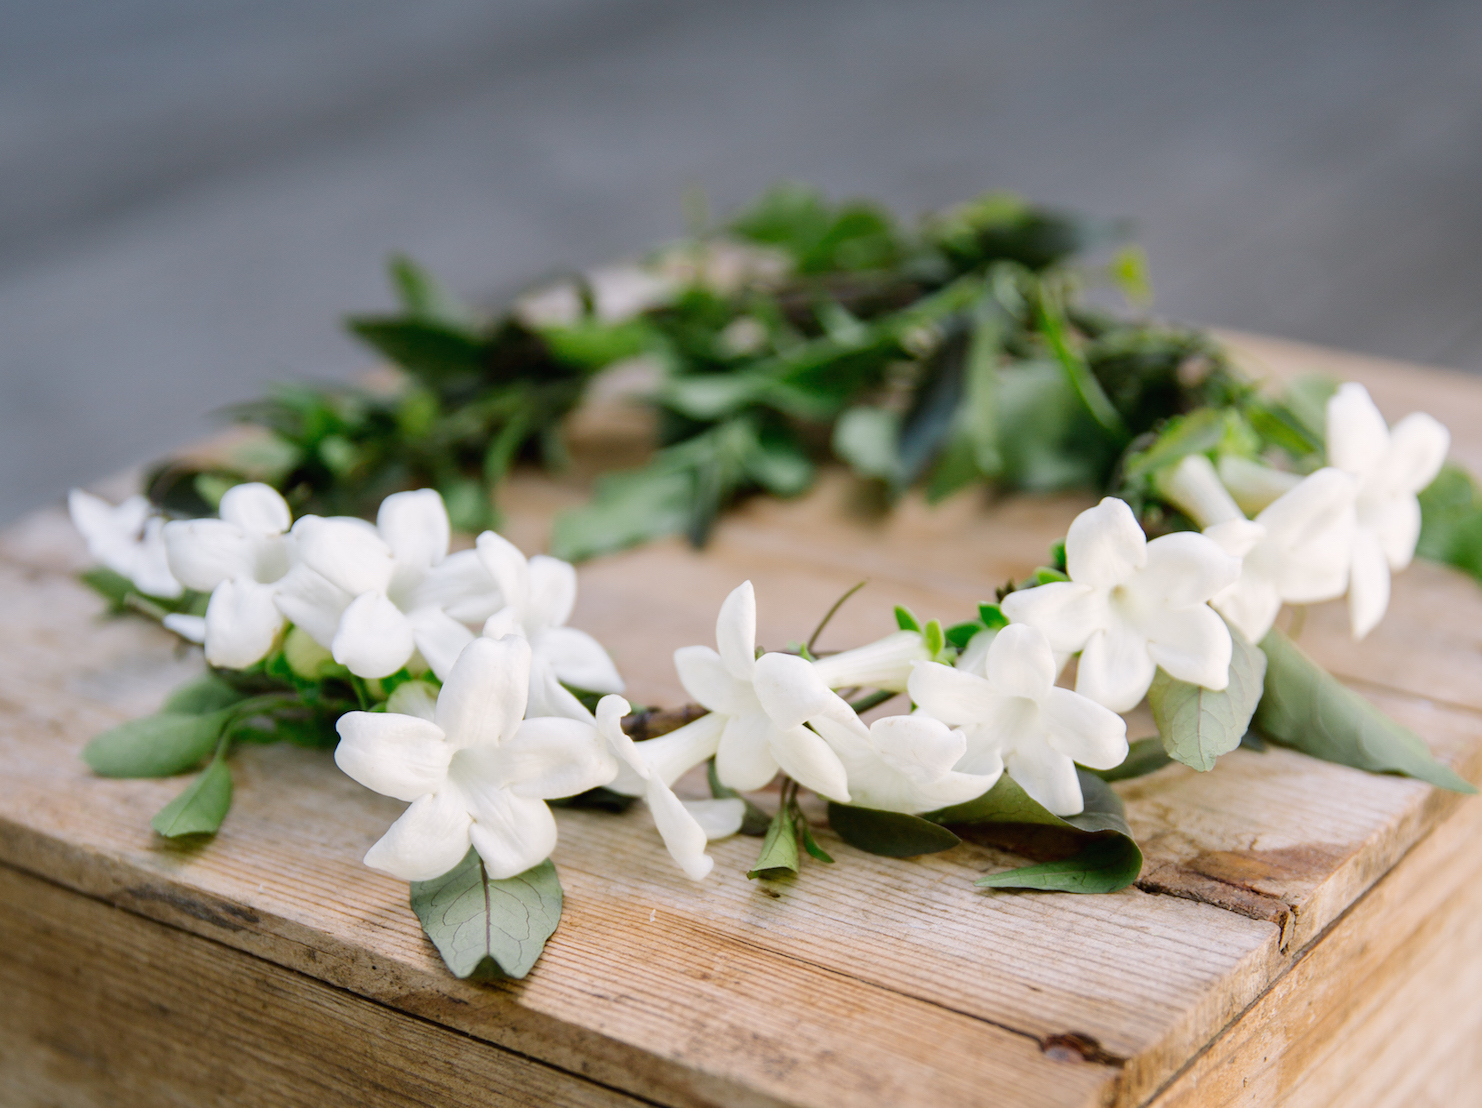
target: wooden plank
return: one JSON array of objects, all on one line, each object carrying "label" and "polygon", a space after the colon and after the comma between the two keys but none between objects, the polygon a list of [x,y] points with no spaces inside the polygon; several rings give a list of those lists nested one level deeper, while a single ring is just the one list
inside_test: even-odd
[{"label": "wooden plank", "polygon": [[[525,982],[481,987],[450,980],[407,909],[405,885],[363,868],[358,859],[401,807],[347,781],[324,755],[290,748],[247,748],[234,757],[238,802],[216,842],[186,849],[152,837],[146,820],[181,783],[93,779],[75,754],[93,732],[148,710],[198,663],[138,621],[97,622],[98,603],[68,578],[83,556],[58,512],[32,518],[0,540],[0,766],[0,861],[396,1010],[658,1103],[919,1104],[1141,1104],[1253,1003],[1379,878],[1458,807],[1453,800],[1413,781],[1364,774],[1283,752],[1233,754],[1204,776],[1177,766],[1120,787],[1150,860],[1140,887],[1102,898],[973,891],[971,879],[1013,858],[974,844],[912,863],[871,858],[827,839],[839,862],[769,891],[742,878],[756,841],[716,843],[716,876],[694,887],[673,869],[645,816],[563,812],[557,856],[569,910],[545,957]],[[669,654],[677,646],[710,640],[718,602],[743,577],[758,586],[761,640],[775,646],[804,637],[832,598],[866,575],[873,585],[839,615],[826,643],[849,646],[889,630],[892,603],[951,620],[1034,566],[1086,498],[956,499],[933,510],[914,500],[883,521],[848,514],[849,483],[833,474],[809,498],[753,502],[724,522],[704,555],[669,541],[586,565],[575,622],[610,644],[638,702],[679,702]],[[1361,648],[1346,646],[1337,605],[1314,611],[1301,641],[1474,778],[1482,771],[1482,722],[1464,646],[1482,623],[1482,590],[1449,570],[1420,566],[1398,579],[1394,611]],[[538,549],[555,509],[580,497],[579,485],[530,475],[511,490],[512,538]],[[1463,404],[1452,424],[1461,448],[1482,439]]]}]

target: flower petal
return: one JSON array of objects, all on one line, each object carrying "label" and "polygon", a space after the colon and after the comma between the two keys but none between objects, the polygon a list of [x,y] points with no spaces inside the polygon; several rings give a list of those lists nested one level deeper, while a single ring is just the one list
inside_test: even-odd
[{"label": "flower petal", "polygon": [[453,745],[460,748],[497,744],[504,738],[514,734],[525,712],[528,695],[530,666],[530,649],[526,640],[511,635],[500,640],[478,637],[466,647],[449,673],[438,698],[436,721]]},{"label": "flower petal", "polygon": [[1032,625],[1019,623],[1002,628],[988,649],[985,662],[986,678],[993,691],[1001,695],[1025,697],[1034,700],[1042,699],[1055,682],[1058,672],[1053,653],[1045,635]]},{"label": "flower petal", "polygon": [[205,641],[206,629],[205,618],[187,615],[179,613],[169,613],[162,618],[162,625],[190,643],[201,644]]},{"label": "flower petal", "polygon": [[1117,714],[1085,697],[1066,689],[1054,688],[1041,704],[1041,716],[1047,728],[1049,745],[1059,752],[1092,769],[1108,770],[1120,765],[1126,758],[1128,751],[1125,721]]},{"label": "flower petal", "polygon": [[90,555],[108,568],[127,577],[131,576],[134,560],[134,546],[152,509],[147,498],[137,495],[129,498],[116,507],[103,499],[80,489],[72,489],[68,498],[69,513],[73,523],[86,542]]},{"label": "flower petal", "polygon": [[1205,530],[1219,524],[1244,519],[1243,514],[1221,482],[1212,464],[1203,453],[1186,455],[1176,466],[1169,467],[1160,472],[1156,481],[1157,490]]},{"label": "flower petal", "polygon": [[299,564],[275,585],[275,603],[284,616],[323,647],[329,649],[338,629],[340,617],[354,598],[305,565]]},{"label": "flower petal", "polygon": [[396,568],[391,550],[370,525],[361,520],[342,518],[315,520],[311,517],[305,517],[296,524],[293,532],[302,562],[334,584],[355,596],[370,592],[385,592]]},{"label": "flower petal", "polygon": [[955,668],[980,676],[986,676],[986,663],[987,653],[998,632],[999,628],[986,628],[973,635],[954,663]]},{"label": "flower petal", "polygon": [[848,803],[850,799],[846,770],[838,755],[820,735],[806,727],[801,726],[783,730],[774,730],[770,738],[771,754],[784,772],[804,786],[829,799],[842,803]]},{"label": "flower petal", "polygon": [[532,656],[530,674],[529,697],[525,711],[526,718],[555,717],[575,720],[588,724],[592,723],[593,715],[572,692],[564,687],[548,663],[538,656]]},{"label": "flower petal", "polygon": [[[704,828],[672,791],[656,779],[650,781],[645,797],[657,828],[671,856],[689,878],[696,881],[701,880],[711,872],[715,861],[705,853],[708,837]],[[730,803],[740,804],[744,814],[744,803],[736,799]]]},{"label": "flower petal", "polygon": [[336,763],[348,776],[375,792],[404,801],[412,801],[439,790],[445,782],[452,750],[440,729],[429,720],[390,712],[357,712],[342,715],[336,725],[340,738],[334,754]]},{"label": "flower petal", "polygon": [[708,841],[715,841],[738,833],[744,821],[746,809],[745,801],[739,798],[716,798],[714,799],[686,800],[681,802],[686,810],[694,819],[704,832]]},{"label": "flower petal", "polygon": [[1251,643],[1259,642],[1274,624],[1283,600],[1274,582],[1267,577],[1248,569],[1239,581],[1223,590],[1210,601],[1211,605]]},{"label": "flower petal", "polygon": [[1069,527],[1065,545],[1067,572],[1073,582],[1095,588],[1108,588],[1123,581],[1145,563],[1147,540],[1130,507],[1122,500],[1107,496],[1098,505],[1079,514]]},{"label": "flower petal", "polygon": [[457,621],[474,625],[481,624],[505,605],[505,601],[476,551],[464,550],[452,554],[431,568],[416,588],[415,605],[441,608]]},{"label": "flower petal", "polygon": [[445,679],[462,651],[475,637],[469,629],[442,611],[434,608],[422,608],[413,611],[407,617],[411,627],[416,648],[440,681]]},{"label": "flower petal", "polygon": [[235,526],[248,536],[255,538],[264,538],[280,535],[288,531],[292,522],[290,509],[280,493],[269,485],[259,482],[250,482],[236,485],[228,489],[221,498],[218,510],[220,518]]},{"label": "flower petal", "polygon": [[750,680],[755,662],[756,623],[756,608],[754,590],[751,582],[747,580],[730,593],[721,606],[716,625],[716,638],[719,653],[728,672],[738,680]]},{"label": "flower petal", "polygon": [[1156,608],[1179,608],[1202,604],[1241,577],[1241,560],[1227,553],[1211,538],[1199,533],[1186,531],[1164,535],[1148,543],[1146,564],[1127,585],[1138,605]]},{"label": "flower petal", "polygon": [[491,530],[478,535],[476,546],[477,555],[503,597],[506,605],[518,608],[522,621],[529,590],[529,568],[527,560],[521,551],[506,539]]},{"label": "flower petal", "polygon": [[1218,468],[1219,476],[1241,509],[1253,517],[1297,485],[1301,479],[1298,475],[1279,470],[1237,455],[1224,455],[1219,459]]},{"label": "flower petal", "polygon": [[[1144,637],[1122,623],[1117,623],[1092,635],[1081,655],[1077,675],[1076,691],[1115,712],[1129,711],[1144,697],[1152,681],[1157,666],[1149,655],[1148,643]],[[1218,619],[1211,610],[1210,615]]]},{"label": "flower petal", "polygon": [[742,792],[763,788],[777,774],[779,763],[771,748],[771,741],[775,728],[764,713],[758,710],[744,715],[728,717],[718,743],[715,757],[716,773],[722,784]]},{"label": "flower petal", "polygon": [[1398,571],[1407,567],[1413,557],[1422,524],[1422,515],[1418,500],[1414,495],[1407,494],[1374,504],[1366,504],[1361,498],[1359,510],[1360,524],[1378,539],[1391,570]]},{"label": "flower petal", "polygon": [[1227,688],[1233,647],[1229,628],[1215,611],[1207,606],[1201,605],[1189,609],[1171,610],[1161,614],[1156,624],[1148,628],[1147,655],[1172,677],[1217,691]]},{"label": "flower petal", "polygon": [[524,720],[514,735],[500,741],[497,751],[504,782],[514,795],[539,799],[549,799],[572,796],[610,782],[618,773],[618,761],[590,723],[564,718],[548,717]]},{"label": "flower petal", "polygon": [[255,542],[234,524],[222,520],[208,519],[170,521],[163,526],[163,533],[171,574],[186,587],[201,591],[209,591],[228,578],[251,578],[255,565]]},{"label": "flower petal", "polygon": [[1084,808],[1084,802],[1072,759],[1043,743],[1027,743],[1004,752],[1005,766],[1009,774],[1029,796],[1053,813],[1062,817],[1079,814]]},{"label": "flower petal", "polygon": [[528,593],[526,623],[531,635],[542,629],[562,627],[569,618],[575,603],[577,592],[577,578],[575,568],[569,563],[547,555],[536,555],[528,561]]},{"label": "flower petal", "polygon": [[548,663],[562,683],[582,690],[607,694],[623,692],[625,685],[610,657],[597,640],[585,632],[570,627],[556,626],[540,631],[530,631],[533,654]]},{"label": "flower petal", "polygon": [[1358,491],[1358,484],[1351,475],[1330,465],[1316,471],[1274,501],[1259,514],[1257,521],[1280,546],[1298,547],[1327,536],[1336,528],[1351,526],[1350,518]]},{"label": "flower petal", "polygon": [[557,826],[553,815],[543,800],[516,796],[504,790],[481,790],[473,805],[474,822],[470,830],[470,839],[483,860],[490,879],[501,880],[516,876],[539,864],[550,856],[557,842]]},{"label": "flower petal", "polygon": [[908,692],[912,701],[926,714],[947,724],[977,723],[994,715],[998,709],[1000,698],[985,678],[935,662],[924,662],[916,664],[908,684]]},{"label": "flower petal", "polygon": [[1379,623],[1386,611],[1390,595],[1390,567],[1379,540],[1368,528],[1361,527],[1356,532],[1353,548],[1348,593],[1352,634],[1354,640],[1361,640]]},{"label": "flower petal", "polygon": [[722,736],[731,717],[711,712],[671,732],[635,745],[639,754],[653,776],[670,785],[690,769],[716,754]]},{"label": "flower petal", "polygon": [[729,673],[719,654],[708,647],[696,645],[677,649],[674,653],[674,663],[680,682],[691,697],[706,708],[732,715],[743,713],[750,708],[749,688]]},{"label": "flower petal", "polygon": [[1435,479],[1443,465],[1450,445],[1450,432],[1444,425],[1425,413],[1412,413],[1399,421],[1390,432],[1390,452],[1386,460],[1384,478],[1386,487],[1413,494],[1422,490]]},{"label": "flower petal", "polygon": [[222,582],[212,593],[205,615],[205,654],[210,665],[243,670],[261,660],[271,649],[284,624],[284,618],[276,606],[274,587],[249,580],[228,580]]},{"label": "flower petal", "polygon": [[450,523],[442,497],[432,488],[391,494],[383,500],[377,513],[377,530],[397,562],[425,570],[440,562],[447,556],[450,539]]},{"label": "flower petal", "polygon": [[1384,458],[1390,444],[1390,434],[1384,419],[1364,386],[1353,381],[1340,386],[1327,403],[1326,449],[1330,464],[1360,477],[1367,476]]},{"label": "flower petal", "polygon": [[422,680],[411,680],[398,685],[389,696],[386,706],[386,713],[410,716],[430,722],[434,721],[438,691],[436,687]]},{"label": "flower petal", "polygon": [[928,660],[930,655],[921,632],[900,630],[870,644],[821,658],[812,664],[830,689],[857,687],[904,691],[914,662]]},{"label": "flower petal", "polygon": [[1106,592],[1086,585],[1070,582],[1053,582],[1047,584],[1010,593],[1001,602],[1001,610],[1012,622],[1025,623],[1038,628],[1043,632],[1056,652],[1073,653],[1081,650],[1093,632],[1107,625],[1108,620]]},{"label": "flower petal", "polygon": [[463,859],[469,848],[472,821],[461,796],[453,789],[445,789],[416,799],[365,856],[364,863],[370,867],[407,881],[429,880],[447,873]]},{"label": "flower petal", "polygon": [[389,676],[407,664],[415,648],[413,629],[409,620],[383,593],[367,592],[355,598],[344,611],[330,648],[335,661],[347,667],[353,674],[365,678],[379,678]]},{"label": "flower petal", "polygon": [[810,717],[836,712],[841,699],[829,687],[812,663],[797,655],[769,651],[755,662],[753,689],[763,709],[777,727],[784,730],[799,726]]}]

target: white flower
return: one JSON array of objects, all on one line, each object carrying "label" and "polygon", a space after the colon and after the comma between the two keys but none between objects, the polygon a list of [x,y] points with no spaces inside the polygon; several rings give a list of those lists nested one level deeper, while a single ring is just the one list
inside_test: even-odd
[{"label": "white flower", "polygon": [[1055,814],[1065,816],[1082,812],[1084,803],[1075,769],[1076,761],[1093,769],[1109,769],[1121,764],[1128,752],[1125,722],[1112,711],[1079,694],[1055,686],[1056,664],[1047,638],[1031,626],[1011,623],[994,637],[985,661],[986,677],[936,663],[918,663],[909,682],[910,698],[929,716],[963,729],[967,750],[957,767],[963,774],[978,774],[991,778],[1004,768],[1028,795]]},{"label": "white flower", "polygon": [[858,687],[904,692],[914,662],[930,659],[930,654],[919,631],[900,630],[870,644],[820,658],[813,662],[815,670],[830,689]]},{"label": "white flower", "polygon": [[408,664],[418,651],[436,675],[443,678],[475,635],[449,611],[480,615],[493,606],[492,587],[471,556],[447,556],[451,529],[442,499],[435,490],[425,489],[388,495],[379,508],[376,525],[351,517],[302,517],[293,528],[300,562],[278,587],[277,602],[281,612],[332,653],[335,660],[361,678],[385,678]]},{"label": "white flower", "polygon": [[516,633],[529,641],[532,650],[531,691],[532,712],[591,718],[562,684],[594,692],[615,694],[624,691],[624,683],[603,647],[588,633],[565,626],[575,604],[577,585],[575,568],[568,563],[543,554],[527,559],[514,545],[492,531],[481,534],[476,542],[477,556],[503,596],[503,606],[486,620],[483,633],[492,638]]},{"label": "white flower", "polygon": [[1326,441],[1329,464],[1355,477],[1357,482],[1356,526],[1348,591],[1353,636],[1361,640],[1381,619],[1388,605],[1391,572],[1404,569],[1413,557],[1421,526],[1421,512],[1416,494],[1432,482],[1443,466],[1450,441],[1448,429],[1427,414],[1411,413],[1390,429],[1362,384],[1345,383],[1328,402]]},{"label": "white flower", "polygon": [[1339,597],[1346,590],[1353,539],[1355,483],[1351,476],[1331,467],[1316,471],[1276,498],[1252,520],[1247,520],[1204,454],[1188,456],[1159,479],[1159,490],[1204,528],[1204,533],[1229,554],[1243,558],[1240,578],[1213,597],[1209,603],[1252,643],[1260,642],[1274,623],[1282,603],[1313,604]]},{"label": "white flower", "polygon": [[[164,535],[172,571],[185,586],[211,594],[202,628],[207,660],[213,665],[241,669],[256,663],[271,650],[285,622],[276,605],[277,589],[292,562],[292,542],[285,534],[291,523],[291,512],[278,491],[263,483],[245,483],[228,488],[219,505],[220,518],[173,521],[165,526]],[[188,635],[187,618],[167,620],[167,625]]]},{"label": "white flower", "polygon": [[105,567],[126,578],[144,595],[168,599],[178,598],[183,592],[182,584],[170,573],[162,531],[164,522],[144,496],[136,495],[115,506],[98,497],[74,488],[68,496],[69,512],[73,523],[84,538],[90,555]]},{"label": "white flower", "polygon": [[545,860],[556,846],[557,826],[545,799],[571,796],[613,780],[618,764],[591,725],[563,718],[524,719],[530,660],[530,644],[514,636],[500,640],[476,639],[468,645],[446,677],[431,720],[412,715],[354,712],[341,717],[335,760],[344,772],[373,791],[412,803],[364,857],[367,865],[407,880],[429,880],[454,868],[473,844],[492,879],[512,878]]},{"label": "white flower", "polygon": [[1148,542],[1126,502],[1109,496],[1074,519],[1066,538],[1067,582],[1056,582],[1008,594],[1000,608],[1011,621],[1029,623],[1043,631],[1053,652],[1081,653],[1076,691],[1115,711],[1130,711],[1146,693],[1159,666],[1175,678],[1219,691],[1227,686],[1232,647],[1229,629],[1206,602],[1240,577],[1241,564],[1210,539],[1191,532],[1169,534]]},{"label": "white flower", "polygon": [[[826,797],[843,802],[849,801],[846,772],[837,755],[817,733],[802,725],[816,707],[813,683],[794,690],[786,674],[777,674],[773,698],[780,703],[796,690],[807,701],[802,714],[783,722],[774,721],[760,701],[755,683],[768,670],[770,654],[758,660],[755,651],[756,608],[753,587],[747,580],[724,600],[716,624],[717,651],[701,645],[677,649],[674,658],[679,677],[688,694],[712,713],[707,730],[689,736],[689,754],[705,749],[698,737],[714,735],[714,753],[717,776],[724,785],[744,792],[764,787],[780,769],[805,786]],[[828,696],[848,713],[848,705],[830,692]],[[776,655],[799,663],[806,669],[810,664],[794,656]],[[786,704],[790,716],[796,704]],[[838,711],[832,703],[825,708]]]},{"label": "white flower", "polygon": [[713,868],[713,859],[705,853],[706,841],[735,833],[740,828],[745,812],[745,802],[736,798],[691,802],[680,801],[645,756],[648,743],[636,744],[622,729],[621,720],[630,710],[630,704],[621,696],[607,695],[597,704],[596,726],[639,786],[633,793],[643,795],[666,846],[677,864],[693,880],[702,880]]}]

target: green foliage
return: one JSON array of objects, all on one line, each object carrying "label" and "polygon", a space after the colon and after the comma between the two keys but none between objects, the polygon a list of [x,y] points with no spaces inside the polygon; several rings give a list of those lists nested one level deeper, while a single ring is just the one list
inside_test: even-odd
[{"label": "green foliage", "polygon": [[127,722],[96,737],[84,748],[82,757],[93,771],[104,777],[131,778],[172,776],[190,770],[212,753],[234,712],[229,708],[200,714],[190,711],[168,711]]},{"label": "green foliage", "polygon": [[1217,691],[1175,679],[1159,667],[1146,697],[1168,756],[1199,771],[1212,770],[1218,757],[1238,747],[1261,698],[1266,667],[1266,655],[1232,626],[1230,630],[1233,648],[1227,688]]},{"label": "green foliage", "polygon": [[853,847],[874,854],[891,857],[909,857],[943,851],[956,845],[962,840],[945,827],[914,815],[884,811],[830,802],[828,808],[830,826],[841,839]]},{"label": "green foliage", "polygon": [[471,848],[462,861],[446,874],[427,881],[411,881],[410,905],[450,971],[459,978],[524,978],[530,971],[559,923],[564,899],[555,866],[548,860],[513,878],[491,880],[477,851]]},{"label": "green foliage", "polygon": [[167,838],[216,833],[232,803],[232,778],[225,757],[225,747],[223,743],[204,772],[178,796],[154,816],[150,824],[156,832]]},{"label": "green foliage", "polygon": [[98,566],[77,575],[80,581],[108,602],[110,614],[116,615],[133,612],[159,622],[166,614],[204,615],[209,596],[186,589],[178,598],[155,597],[141,593],[129,579],[105,567]]},{"label": "green foliage", "polygon": [[780,806],[769,826],[756,862],[747,875],[749,879],[775,879],[796,875],[800,867],[799,832],[797,817],[792,804],[784,802]]},{"label": "green foliage", "polygon": [[[944,825],[958,827],[1000,825],[1022,832],[1050,832],[1055,859],[986,876],[975,882],[980,887],[1019,888],[1088,893],[1116,891],[1135,881],[1141,869],[1143,857],[1128,828],[1120,799],[1100,777],[1076,767],[1085,804],[1081,814],[1063,818],[1052,814],[1029,795],[1005,773],[990,791],[974,801],[928,814],[925,818]],[[1039,840],[1030,834],[1031,845]]]},{"label": "green foliage", "polygon": [[1475,793],[1475,788],[1449,768],[1436,761],[1420,737],[1394,721],[1325,672],[1282,632],[1274,629],[1259,644],[1268,659],[1263,695],[1253,724],[1265,737],[1324,760],[1374,772],[1396,773],[1418,778],[1438,787],[1462,793]]},{"label": "green foliage", "polygon": [[1454,566],[1482,581],[1482,489],[1470,474],[1456,465],[1447,465],[1419,497],[1422,513],[1422,527],[1416,551],[1418,556]]}]

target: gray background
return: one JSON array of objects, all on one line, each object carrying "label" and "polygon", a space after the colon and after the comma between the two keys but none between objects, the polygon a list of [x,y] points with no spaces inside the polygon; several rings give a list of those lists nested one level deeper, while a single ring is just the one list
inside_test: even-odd
[{"label": "gray background", "polygon": [[995,187],[1138,222],[1164,315],[1252,329],[1425,362],[1482,370],[1482,4],[1458,2],[1083,2],[579,0],[0,0],[0,520],[55,497],[69,485],[166,452],[209,429],[208,411],[286,377],[346,378],[369,359],[337,330],[342,313],[387,306],[381,261],[390,249],[409,250],[466,295],[491,302],[544,273],[609,260],[681,232],[680,193],[699,184],[723,211],[780,176],[815,182],[837,195],[874,195],[909,215]]}]

